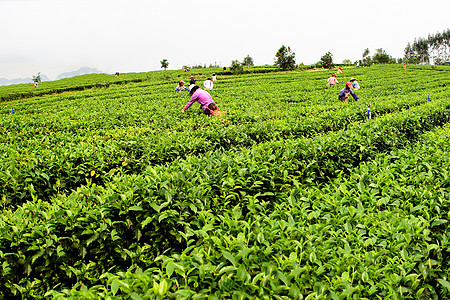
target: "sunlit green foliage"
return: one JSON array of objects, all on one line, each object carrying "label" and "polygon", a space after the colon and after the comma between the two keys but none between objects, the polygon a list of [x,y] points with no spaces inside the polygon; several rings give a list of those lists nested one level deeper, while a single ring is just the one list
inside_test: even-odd
[{"label": "sunlit green foliage", "polygon": [[[120,83],[109,77],[84,77],[52,83],[53,92],[12,101],[23,86],[10,93],[8,101],[0,103],[0,183],[3,211],[0,220],[0,297],[166,299],[206,298],[217,299],[428,299],[449,297],[449,192],[450,80],[448,67],[441,67],[386,65],[367,68],[343,68],[339,82],[356,77],[362,88],[356,92],[361,101],[342,103],[336,100],[340,87],[325,86],[329,71],[304,71],[243,74],[239,77],[221,73],[210,93],[227,115],[218,118],[205,116],[194,106],[183,115],[179,111],[189,99],[188,93],[174,93],[177,82],[193,74],[200,83],[218,69],[204,69],[202,74],[173,71],[120,75]],[[60,93],[55,90],[65,82],[73,89]],[[368,103],[371,107],[371,120],[366,119]],[[94,87],[95,79],[106,78]]]}]

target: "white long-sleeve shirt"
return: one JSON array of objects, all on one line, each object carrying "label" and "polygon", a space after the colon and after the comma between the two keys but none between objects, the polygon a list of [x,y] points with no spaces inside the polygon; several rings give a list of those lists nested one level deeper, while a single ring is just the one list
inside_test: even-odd
[{"label": "white long-sleeve shirt", "polygon": [[212,90],[213,88],[213,81],[211,80],[208,80],[204,81],[204,87],[209,90]]}]

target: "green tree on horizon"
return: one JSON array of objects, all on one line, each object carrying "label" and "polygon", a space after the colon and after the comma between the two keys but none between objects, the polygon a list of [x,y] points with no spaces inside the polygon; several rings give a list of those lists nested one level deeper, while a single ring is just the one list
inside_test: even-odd
[{"label": "green tree on horizon", "polygon": [[363,59],[370,54],[370,52],[369,48],[366,48],[363,52],[362,56],[363,58]]},{"label": "green tree on horizon", "polygon": [[160,61],[161,65],[161,68],[164,68],[165,71],[168,67],[169,65],[169,63],[167,59],[162,59],[164,60]]},{"label": "green tree on horizon", "polygon": [[333,68],[334,64],[333,65],[332,53],[330,52],[328,52],[322,56],[320,62],[324,68],[328,68],[329,69]]},{"label": "green tree on horizon", "polygon": [[429,34],[427,38],[422,38],[414,39],[414,43],[408,43],[404,51],[404,57],[405,61],[409,63],[422,64],[428,64],[431,62],[438,65],[443,64],[450,60],[450,28],[440,33],[433,34]]},{"label": "green tree on horizon", "polygon": [[384,64],[396,62],[394,61],[396,60],[391,57],[393,56],[388,55],[384,49],[380,48],[378,49],[376,49],[376,54],[374,54],[372,59],[374,63],[379,64]]},{"label": "green tree on horizon", "polygon": [[33,82],[38,83],[42,82],[41,81],[41,72],[37,72],[39,73],[35,76],[35,75],[32,76],[33,80]]},{"label": "green tree on horizon", "polygon": [[365,48],[362,54],[362,60],[360,60],[361,65],[368,66],[370,66],[373,62],[371,57],[370,54],[369,56],[370,52],[369,48]]},{"label": "green tree on horizon", "polygon": [[231,70],[233,74],[241,74],[243,71],[243,64],[241,63],[237,60],[233,60],[231,63],[231,65],[230,70]]},{"label": "green tree on horizon", "polygon": [[253,58],[248,55],[246,55],[248,56],[244,58],[243,63],[246,66],[254,66]]},{"label": "green tree on horizon", "polygon": [[283,45],[282,45],[275,55],[275,64],[284,70],[291,70],[295,69],[295,53],[291,50],[289,46],[287,47]]}]

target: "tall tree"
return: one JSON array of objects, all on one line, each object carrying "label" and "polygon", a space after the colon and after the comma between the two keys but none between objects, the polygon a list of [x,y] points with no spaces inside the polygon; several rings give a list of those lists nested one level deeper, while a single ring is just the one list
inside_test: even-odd
[{"label": "tall tree", "polygon": [[253,58],[248,55],[246,55],[248,56],[244,58],[243,63],[246,66],[254,66]]},{"label": "tall tree", "polygon": [[370,52],[369,48],[366,48],[363,52],[362,57],[364,58],[370,54]]},{"label": "tall tree", "polygon": [[409,42],[405,49],[404,54],[405,59],[409,62],[424,64],[428,64],[432,61],[436,64],[442,64],[450,60],[450,28],[440,33],[433,34],[429,34],[427,38],[421,38],[415,39],[412,45]]},{"label": "tall tree", "polygon": [[404,54],[405,62],[410,63],[415,63],[414,57],[415,57],[414,51],[410,43],[409,42],[404,50]]},{"label": "tall tree", "polygon": [[243,72],[243,68],[242,63],[241,63],[237,60],[233,60],[231,64],[230,71],[231,69],[232,73],[238,75],[236,74],[241,74]]},{"label": "tall tree", "polygon": [[442,64],[446,62],[446,61],[450,61],[450,29],[448,29],[442,33],[437,33],[434,35],[429,35],[427,41],[428,42],[430,55],[433,60],[435,64]]},{"label": "tall tree", "polygon": [[423,38],[418,38],[420,39],[415,40],[413,45],[413,49],[416,57],[417,57],[417,62],[420,63],[424,64],[428,64],[430,60],[430,56],[428,50],[429,46],[427,40]]},{"label": "tall tree", "polygon": [[367,48],[363,51],[362,56],[363,59],[360,61],[361,65],[368,66],[370,66],[373,62],[371,57],[369,56],[370,52],[369,48]]},{"label": "tall tree", "polygon": [[374,63],[383,64],[392,63],[393,58],[389,55],[386,52],[386,51],[381,48],[377,49],[376,50],[376,54],[372,57]]},{"label": "tall tree", "polygon": [[161,68],[164,68],[165,71],[168,67],[169,65],[169,63],[167,59],[162,59],[164,60],[160,61],[161,65]]},{"label": "tall tree", "polygon": [[286,70],[286,69],[291,70],[295,69],[295,53],[291,50],[289,46],[287,47],[283,45],[282,45],[275,55],[275,64],[279,66],[281,69]]},{"label": "tall tree", "polygon": [[334,64],[333,65],[332,53],[330,52],[328,52],[322,56],[320,62],[324,68],[332,69],[330,68],[332,68]]},{"label": "tall tree", "polygon": [[32,76],[33,80],[33,82],[38,83],[42,82],[41,81],[41,76],[40,74],[42,73],[38,72],[38,73],[35,77],[35,75]]}]

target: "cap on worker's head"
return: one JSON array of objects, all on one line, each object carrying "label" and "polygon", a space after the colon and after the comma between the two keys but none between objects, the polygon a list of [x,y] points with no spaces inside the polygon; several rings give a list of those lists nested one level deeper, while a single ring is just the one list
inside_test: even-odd
[{"label": "cap on worker's head", "polygon": [[350,80],[350,82],[357,80],[356,79],[352,77]]},{"label": "cap on worker's head", "polygon": [[184,84],[186,82],[182,80],[178,83],[180,84]]},{"label": "cap on worker's head", "polygon": [[336,77],[336,74],[332,74],[333,77]]},{"label": "cap on worker's head", "polygon": [[190,76],[190,78],[193,78],[193,76]]},{"label": "cap on worker's head", "polygon": [[346,82],[346,86],[350,88],[352,87],[352,83],[350,82]]}]

